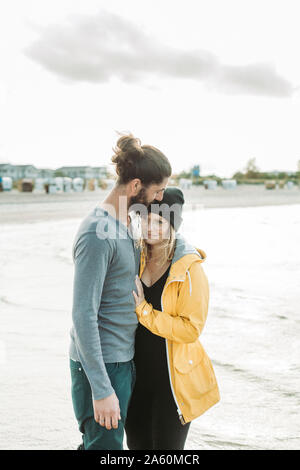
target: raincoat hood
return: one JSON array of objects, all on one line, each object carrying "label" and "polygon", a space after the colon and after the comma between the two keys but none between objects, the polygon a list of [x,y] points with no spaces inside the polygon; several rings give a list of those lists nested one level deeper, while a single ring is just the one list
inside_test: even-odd
[{"label": "raincoat hood", "polygon": [[202,263],[206,258],[206,255],[204,251],[196,247],[188,242],[187,241],[180,233],[176,234],[176,242],[174,255],[173,257],[172,264],[174,264],[186,255],[191,254],[195,255],[197,260],[199,257]]}]

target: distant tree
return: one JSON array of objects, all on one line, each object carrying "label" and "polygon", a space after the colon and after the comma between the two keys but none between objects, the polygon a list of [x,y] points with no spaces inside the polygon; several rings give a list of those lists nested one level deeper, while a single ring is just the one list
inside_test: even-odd
[{"label": "distant tree", "polygon": [[248,178],[255,178],[259,176],[259,169],[256,164],[256,158],[253,158],[249,159],[245,169],[246,171],[246,172],[245,176]]},{"label": "distant tree", "polygon": [[259,170],[256,164],[256,158],[252,158],[248,160],[246,167],[246,172],[252,171],[255,172],[259,172]]},{"label": "distant tree", "polygon": [[56,177],[64,177],[65,175],[65,173],[63,171],[59,170],[55,170],[54,175]]},{"label": "distant tree", "polygon": [[177,175],[178,179],[182,178],[186,178],[187,179],[191,178],[191,171],[182,171]]},{"label": "distant tree", "polygon": [[232,178],[235,179],[240,180],[244,178],[244,174],[241,172],[237,172],[233,174]]}]

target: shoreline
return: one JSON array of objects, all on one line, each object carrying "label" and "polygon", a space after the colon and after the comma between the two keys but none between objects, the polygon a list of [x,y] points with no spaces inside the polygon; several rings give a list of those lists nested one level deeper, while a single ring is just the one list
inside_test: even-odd
[{"label": "shoreline", "polygon": [[[90,191],[50,194],[36,192],[30,193],[22,193],[16,190],[0,193],[0,224],[32,223],[41,221],[56,220],[62,220],[74,218],[81,218],[99,202],[106,197],[110,190],[100,190]],[[215,208],[250,207],[300,204],[300,189],[296,187],[290,189],[282,188],[277,188],[273,190],[267,190],[264,186],[244,185],[240,185],[233,189],[226,189],[219,187],[213,190],[207,190],[203,187],[195,187],[183,190],[185,200],[184,211]]]},{"label": "shoreline", "polygon": [[[249,449],[261,449],[263,441],[265,449],[283,449],[292,450],[299,447],[300,439],[296,438],[299,425],[297,344],[300,335],[298,281],[296,274],[300,265],[299,239],[300,207],[291,205],[243,209],[234,208],[226,210],[186,211],[183,235],[188,235],[189,243],[204,250],[208,257],[203,267],[210,286],[209,313],[201,341],[213,364],[221,392],[221,402],[194,421],[185,446],[188,450]],[[56,212],[44,222],[28,223],[30,212],[39,215],[40,209],[46,213],[47,204],[9,204],[5,206],[17,209],[19,214],[26,205],[30,210],[26,215],[25,223],[1,225],[0,237],[1,255],[0,275],[1,281],[0,308],[0,369],[5,380],[0,390],[2,420],[6,427],[0,438],[0,448],[33,450],[46,449],[75,450],[81,439],[72,408],[68,363],[69,335],[72,319],[72,297],[74,270],[72,251],[74,236],[80,222],[78,218],[58,221]],[[74,203],[49,204],[53,210],[62,213],[79,204],[79,197]],[[246,194],[239,198],[246,202]],[[22,388],[22,400],[18,399]],[[47,402],[47,413],[43,413]]]}]

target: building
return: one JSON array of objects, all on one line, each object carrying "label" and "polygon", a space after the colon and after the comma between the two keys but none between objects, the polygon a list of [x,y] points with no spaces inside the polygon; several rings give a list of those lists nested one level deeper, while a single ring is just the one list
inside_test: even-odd
[{"label": "building", "polygon": [[16,172],[16,179],[21,179],[25,178],[34,179],[39,176],[39,171],[35,166],[31,165],[13,165]]},{"label": "building", "polygon": [[108,170],[106,166],[95,167],[85,166],[67,166],[61,167],[56,170],[52,169],[38,169],[32,165],[14,165],[7,163],[3,163],[5,164],[0,164],[0,177],[8,176],[15,180],[26,178],[32,179],[41,178],[51,178],[55,176],[55,172],[60,172],[63,176],[72,177],[70,178],[80,177],[84,179],[104,179],[108,178]]},{"label": "building", "polygon": [[34,179],[35,178],[39,176],[39,171],[35,166],[31,165],[20,165],[4,164],[0,164],[0,176],[8,176],[15,180],[26,178]]},{"label": "building", "polygon": [[0,164],[0,177],[7,177],[5,176],[11,177],[14,173],[14,169],[12,165],[7,163],[5,164]]},{"label": "building", "polygon": [[39,169],[39,173],[38,177],[41,178],[52,178],[56,175],[53,174],[55,174],[55,170],[51,169]]},{"label": "building", "polygon": [[199,178],[200,176],[200,165],[194,165],[192,169],[192,176],[196,178]]},{"label": "building", "polygon": [[79,166],[64,166],[59,168],[55,170],[60,172],[66,176],[73,178],[78,177],[85,179],[90,179],[94,178],[98,179],[107,177],[107,167],[103,166],[101,167]]},{"label": "building", "polygon": [[92,168],[95,173],[95,178],[101,179],[105,179],[108,178],[108,168],[105,166],[102,166],[98,167],[92,167]]}]

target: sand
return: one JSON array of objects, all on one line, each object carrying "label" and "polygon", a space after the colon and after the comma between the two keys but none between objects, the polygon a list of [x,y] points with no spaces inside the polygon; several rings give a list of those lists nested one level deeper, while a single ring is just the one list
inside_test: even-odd
[{"label": "sand", "polygon": [[[184,191],[187,203],[182,232],[191,243],[205,251],[207,258],[204,267],[210,286],[210,303],[208,319],[200,340],[213,362],[221,392],[221,402],[193,422],[185,448],[195,450],[212,449],[299,449],[299,283],[300,189],[267,191],[263,187],[243,186],[233,190],[206,191],[201,187]],[[48,195],[44,194],[0,193],[0,373],[1,377],[0,398],[0,449],[75,449],[81,439],[72,407],[68,363],[69,331],[71,323],[73,267],[71,249],[76,230],[87,210],[103,199],[108,192]],[[208,210],[192,211],[187,209],[202,207]]]},{"label": "sand", "polygon": [[[8,192],[0,192],[0,224],[46,221],[53,220],[60,220],[84,217],[87,211],[106,197],[109,191],[100,189],[96,191],[90,191],[66,193],[48,194],[39,192],[29,193],[22,193],[16,190]],[[300,188],[296,186],[290,189],[281,189],[267,190],[263,185],[239,185],[234,189],[225,189],[218,187],[214,190],[206,190],[201,186],[183,190],[185,198],[185,210],[203,208],[243,207],[273,205],[300,204]]]}]

